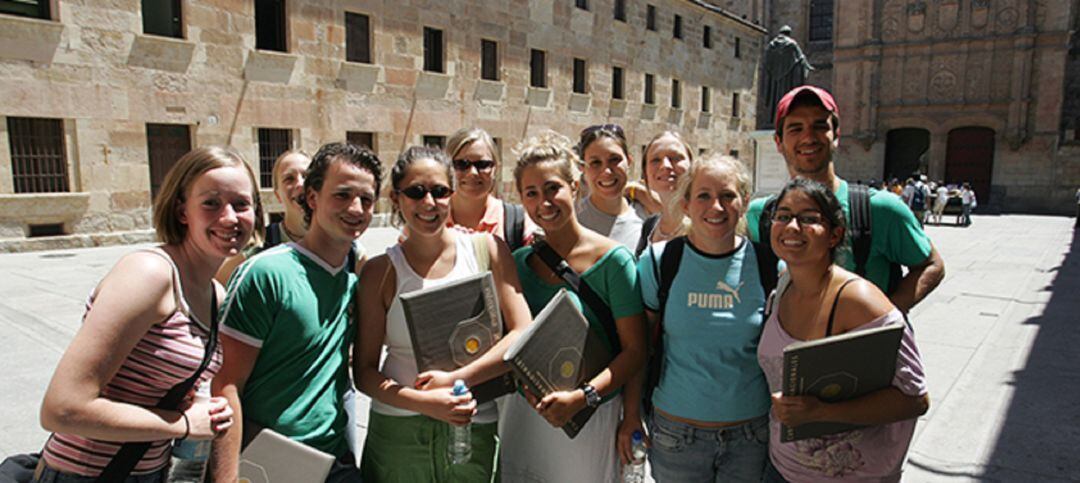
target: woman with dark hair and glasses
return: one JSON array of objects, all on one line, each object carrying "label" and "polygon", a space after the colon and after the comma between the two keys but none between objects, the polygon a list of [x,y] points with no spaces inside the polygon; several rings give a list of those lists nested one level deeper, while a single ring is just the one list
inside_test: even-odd
[{"label": "woman with dark hair and glasses", "polygon": [[451,198],[447,224],[469,233],[487,232],[506,242],[512,251],[530,242],[536,228],[521,206],[500,200],[494,195],[501,165],[497,147],[492,137],[481,128],[464,128],[451,135],[445,151],[450,158],[454,169],[454,193]]},{"label": "woman with dark hair and glasses", "polygon": [[[497,410],[494,401],[477,406],[471,395],[453,396],[451,386],[459,378],[471,388],[508,371],[501,359],[505,351],[531,319],[521,291],[513,258],[505,243],[486,233],[469,235],[446,227],[451,195],[451,163],[443,152],[433,148],[411,147],[400,156],[390,173],[395,222],[409,228],[409,237],[363,265],[359,295],[360,325],[354,370],[360,390],[372,397],[368,432],[361,463],[361,473],[365,482],[482,482],[491,481],[495,464]],[[419,374],[399,295],[452,282],[489,269],[493,274],[507,335],[479,359],[452,372],[430,371]],[[447,451],[452,425],[463,425],[472,422],[472,458],[464,464],[450,464]],[[384,344],[388,352],[384,363],[379,367]]]},{"label": "woman with dark hair and glasses", "polygon": [[587,195],[576,203],[577,220],[585,227],[612,239],[633,251],[638,252],[643,226],[647,216],[635,211],[624,196],[631,160],[624,131],[620,125],[608,124],[588,127],[581,132],[577,152],[581,159],[581,167]]},{"label": "woman with dark hair and glasses", "polygon": [[[769,460],[763,482],[844,480],[848,481],[899,481],[903,462],[914,432],[916,418],[928,410],[929,402],[921,358],[910,325],[905,323],[904,316],[875,285],[837,265],[836,253],[845,236],[845,219],[839,202],[832,190],[817,182],[798,178],[787,184],[778,196],[772,219],[770,241],[774,251],[788,266],[771,301],[771,314],[765,324],[758,347],[758,360],[773,394],[770,421]],[[788,344],[883,326],[888,324],[904,324],[905,330],[898,353],[892,386],[854,399],[829,404],[813,396],[782,396],[783,350]],[[798,426],[810,422],[836,422],[866,425],[862,429],[786,443],[781,442],[781,425]]]}]

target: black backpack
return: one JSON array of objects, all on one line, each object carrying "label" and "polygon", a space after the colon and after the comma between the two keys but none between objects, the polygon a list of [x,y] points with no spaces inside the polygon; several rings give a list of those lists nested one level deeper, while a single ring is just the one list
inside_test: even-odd
[{"label": "black backpack", "polygon": [[504,202],[503,200],[504,212],[503,239],[508,246],[511,252],[523,246],[524,246],[524,232],[525,212],[521,205]]},{"label": "black backpack", "polygon": [[[866,267],[872,242],[872,220],[870,202],[870,189],[867,185],[849,183],[848,197],[850,212],[850,222],[848,229],[855,261],[855,273],[862,277],[866,276]],[[767,293],[774,289],[778,278],[777,265],[779,260],[773,251],[769,239],[773,213],[775,209],[776,197],[772,196],[767,201],[759,219],[757,252],[759,267],[769,267],[762,281]],[[894,290],[901,276],[900,264],[890,263],[889,291]]]},{"label": "black backpack", "polygon": [[[281,236],[281,228],[278,226],[283,222],[274,222],[266,227],[265,236],[266,234],[265,240],[262,246],[259,250],[260,252],[281,244],[283,240]],[[355,267],[357,260],[357,255],[355,245],[352,245],[347,256],[347,265],[345,266],[352,267],[355,271]]]},{"label": "black backpack", "polygon": [[661,215],[659,214],[654,214],[644,220],[641,232],[634,254],[636,258],[640,258],[641,254],[651,244],[650,239],[653,232],[658,225]]}]

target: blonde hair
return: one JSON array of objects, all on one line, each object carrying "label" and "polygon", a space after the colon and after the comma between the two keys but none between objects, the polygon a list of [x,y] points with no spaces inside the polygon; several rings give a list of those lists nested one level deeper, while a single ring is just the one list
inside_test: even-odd
[{"label": "blonde hair", "polygon": [[287,157],[294,154],[303,156],[308,159],[310,166],[311,156],[299,149],[289,149],[280,154],[275,160],[274,162],[272,174],[273,190],[276,191],[280,186],[280,182],[282,161]]},{"label": "blonde hair", "polygon": [[670,137],[676,140],[686,153],[687,159],[691,165],[694,163],[694,153],[692,148],[677,131],[665,130],[655,136],[647,143],[642,156],[641,167],[641,176],[645,181],[648,186],[648,177],[646,176],[649,159],[648,153],[656,142],[665,137]]},{"label": "blonde hair", "polygon": [[[739,160],[729,155],[721,154],[714,154],[691,164],[685,175],[678,180],[671,202],[674,206],[669,206],[668,209],[681,210],[681,202],[689,201],[691,187],[698,175],[707,170],[714,169],[725,173],[734,178],[737,192],[744,201],[744,210],[752,192],[752,180],[746,166]],[[744,236],[747,232],[745,217],[741,215],[736,233]],[[691,225],[694,220],[690,220]]]},{"label": "blonde hair", "polygon": [[521,142],[515,147],[514,152],[517,162],[513,172],[516,186],[520,194],[521,188],[521,180],[524,170],[529,167],[543,163],[549,163],[555,166],[560,177],[570,185],[573,185],[578,176],[577,165],[581,162],[569,138],[553,131],[548,130]]},{"label": "blonde hair", "polygon": [[475,142],[480,142],[488,149],[497,165],[501,164],[501,160],[499,154],[498,149],[491,135],[481,128],[461,128],[448,138],[446,149],[446,154],[452,160],[467,146]]},{"label": "blonde hair", "polygon": [[264,215],[257,182],[253,171],[240,154],[230,147],[208,146],[194,149],[181,157],[167,173],[153,205],[153,222],[158,240],[166,244],[177,245],[183,243],[187,235],[187,226],[181,223],[177,207],[186,201],[191,187],[200,176],[211,170],[224,167],[241,167],[247,174],[252,187],[252,196],[255,212],[255,221],[251,244],[260,246],[264,229]]}]

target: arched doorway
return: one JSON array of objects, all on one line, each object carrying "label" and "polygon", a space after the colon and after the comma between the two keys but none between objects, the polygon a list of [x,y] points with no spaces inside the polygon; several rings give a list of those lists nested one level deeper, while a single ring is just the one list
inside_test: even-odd
[{"label": "arched doorway", "polygon": [[917,173],[926,173],[928,169],[928,152],[930,144],[930,133],[927,129],[915,128],[901,128],[888,131],[886,141],[885,165],[882,179],[889,180],[895,177],[901,181],[910,176]]},{"label": "arched doorway", "polygon": [[995,130],[984,127],[963,127],[951,130],[948,135],[945,169],[945,182],[950,183],[956,183],[969,182],[976,194],[980,207],[985,207],[990,205],[992,169],[995,143]]}]

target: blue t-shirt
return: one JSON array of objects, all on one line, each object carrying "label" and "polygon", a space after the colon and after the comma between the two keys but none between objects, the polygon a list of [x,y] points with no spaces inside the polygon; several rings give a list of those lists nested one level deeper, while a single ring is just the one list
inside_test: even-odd
[{"label": "blue t-shirt", "polygon": [[[745,238],[734,251],[723,255],[710,255],[699,251],[687,242],[666,304],[663,325],[664,360],[659,382],[652,395],[652,404],[664,412],[683,418],[709,422],[739,421],[765,415],[771,405],[767,382],[757,362],[757,349],[762,327],[766,295],[761,285],[754,249]],[[650,310],[658,310],[659,268],[666,242],[658,242],[643,252],[637,266],[644,304]]]}]

